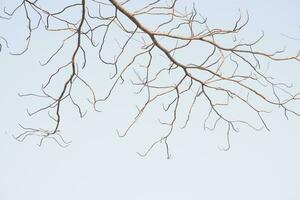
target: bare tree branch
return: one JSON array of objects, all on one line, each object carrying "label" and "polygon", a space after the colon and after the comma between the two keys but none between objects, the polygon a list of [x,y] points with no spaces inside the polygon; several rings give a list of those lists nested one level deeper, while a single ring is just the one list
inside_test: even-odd
[{"label": "bare tree branch", "polygon": [[[74,82],[78,82],[90,91],[89,101],[96,112],[104,101],[108,101],[118,86],[128,80],[139,90],[135,93],[145,99],[142,105],[137,106],[137,112],[132,121],[124,131],[117,130],[118,136],[125,137],[139,121],[147,110],[151,110],[151,105],[163,101],[162,111],[170,118],[166,120],[159,120],[162,126],[166,126],[168,130],[145,151],[138,155],[147,156],[156,145],[163,144],[166,149],[167,158],[171,158],[168,141],[178,123],[180,108],[187,108],[185,115],[184,122],[181,128],[185,128],[191,119],[195,105],[200,102],[208,107],[209,111],[203,123],[205,130],[216,130],[217,125],[226,124],[227,147],[220,149],[229,150],[230,146],[230,133],[239,131],[239,127],[245,125],[256,131],[264,129],[270,130],[265,119],[265,114],[271,111],[263,109],[261,105],[265,105],[271,108],[280,108],[286,118],[290,114],[300,116],[299,112],[291,107],[292,102],[300,100],[300,93],[293,93],[291,86],[282,82],[277,82],[274,78],[267,75],[263,66],[265,61],[271,62],[300,61],[300,51],[293,55],[286,55],[284,50],[279,50],[272,52],[261,50],[257,47],[265,36],[263,32],[255,41],[249,42],[237,39],[239,34],[247,25],[249,21],[249,15],[240,11],[237,19],[233,24],[231,29],[217,28],[210,28],[207,19],[199,14],[194,4],[190,10],[181,11],[177,6],[179,0],[165,1],[151,1],[133,11],[127,8],[130,0],[125,1],[109,0],[105,1],[85,0],[71,4],[55,12],[51,12],[36,1],[23,0],[15,9],[8,11],[5,7],[2,20],[10,20],[19,10],[23,10],[26,18],[27,35],[25,48],[17,52],[12,52],[13,55],[22,55],[29,49],[33,32],[40,27],[49,32],[60,32],[67,35],[49,57],[45,61],[40,62],[40,66],[46,66],[65,50],[67,44],[73,44],[71,57],[65,59],[49,77],[42,86],[41,94],[19,94],[23,97],[36,97],[50,100],[49,104],[34,111],[28,112],[30,116],[46,112],[54,125],[50,131],[39,128],[26,128],[20,125],[24,132],[15,138],[20,141],[24,141],[28,136],[35,135],[40,136],[40,146],[45,138],[51,138],[60,145],[65,146],[69,144],[62,137],[59,131],[62,119],[62,108],[67,101],[73,105],[78,112],[80,117],[84,117],[86,112],[76,100],[73,93]],[[113,83],[104,97],[97,97],[96,92],[90,83],[78,74],[86,68],[89,53],[87,44],[98,51],[99,61],[106,66],[112,66],[113,72],[109,75]],[[225,109],[233,105],[245,106],[250,114],[254,113],[260,126],[243,119],[235,119],[236,113],[226,113]],[[61,88],[57,89],[58,95],[49,94],[48,88],[55,82],[55,77],[60,76],[65,73],[69,73]],[[63,14],[74,9],[74,15],[79,16],[76,21],[69,19]],[[191,60],[183,58],[185,52],[197,54],[199,58]],[[150,26],[145,22],[144,18],[153,19],[158,17],[162,20]],[[192,104],[188,105],[181,99],[189,95]],[[106,53],[107,48],[113,49],[117,53],[111,56]],[[194,51],[206,47],[206,52],[200,54]],[[0,36],[0,41],[3,41],[8,49],[8,41]],[[159,59],[166,61],[169,64],[156,64]],[[136,77],[127,77],[129,72],[134,72]],[[116,30],[119,38],[110,33]],[[54,26],[55,22],[60,22],[61,26]],[[117,48],[113,46],[111,41],[115,41]],[[38,21],[34,27],[33,23],[34,19]],[[211,125],[207,124],[210,120],[214,121]],[[129,48],[135,46],[134,51]],[[220,100],[213,96],[220,96]]]}]

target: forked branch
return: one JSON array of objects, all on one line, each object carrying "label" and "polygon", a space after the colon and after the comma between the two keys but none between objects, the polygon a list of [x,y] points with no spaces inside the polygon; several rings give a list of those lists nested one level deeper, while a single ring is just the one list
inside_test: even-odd
[{"label": "forked branch", "polygon": [[[300,116],[299,112],[291,107],[292,102],[300,100],[300,93],[293,93],[290,85],[280,82],[276,82],[275,78],[268,76],[264,66],[266,62],[300,61],[300,51],[294,55],[286,56],[284,49],[273,52],[267,52],[256,48],[265,36],[263,34],[254,41],[248,42],[238,39],[240,31],[244,29],[248,23],[249,19],[248,13],[239,12],[239,17],[233,24],[231,29],[219,28],[210,28],[208,20],[200,15],[194,5],[190,10],[181,11],[178,5],[178,0],[166,1],[152,1],[135,10],[126,8],[133,0],[122,1],[112,0],[105,1],[85,0],[67,6],[55,12],[51,12],[39,5],[39,1],[24,0],[12,11],[4,11],[6,15],[1,18],[9,21],[19,9],[25,10],[28,32],[26,48],[16,55],[24,54],[29,47],[33,31],[42,25],[45,31],[51,31],[68,33],[67,37],[63,39],[61,45],[41,65],[46,66],[56,57],[62,53],[68,42],[73,44],[72,56],[64,61],[49,77],[41,89],[42,94],[23,94],[19,96],[46,98],[52,101],[49,105],[27,114],[34,115],[44,112],[49,112],[49,117],[54,123],[54,128],[50,130],[22,127],[24,132],[15,138],[22,141],[31,135],[40,135],[40,145],[45,138],[52,138],[56,136],[66,145],[59,132],[62,116],[61,110],[64,102],[68,100],[78,110],[80,117],[84,117],[85,113],[73,97],[74,82],[79,82],[90,91],[89,101],[97,112],[104,101],[108,101],[116,88],[126,80],[130,80],[133,86],[138,88],[137,95],[141,95],[145,102],[137,107],[137,112],[133,120],[124,131],[117,131],[120,137],[126,136],[134,126],[155,103],[163,103],[162,110],[168,116],[169,120],[160,120],[161,125],[168,127],[167,132],[151,144],[147,150],[139,155],[146,156],[157,144],[162,144],[166,147],[167,158],[171,158],[168,141],[179,121],[180,115],[185,114],[184,123],[180,127],[185,128],[191,119],[195,105],[201,103],[207,105],[208,112],[203,123],[205,130],[215,130],[219,126],[224,126],[228,145],[222,150],[228,150],[230,146],[230,132],[238,132],[240,127],[245,125],[256,131],[264,129],[269,130],[264,113],[270,113],[259,105],[264,105],[271,109],[280,107],[287,118],[291,114]],[[87,44],[97,49],[100,62],[106,66],[112,66],[113,71],[110,75],[112,83],[106,95],[99,98],[88,80],[83,79],[78,73],[85,69],[87,56],[90,49],[86,49]],[[254,113],[259,125],[237,117],[236,113],[227,113],[225,109],[233,105],[240,105],[248,109],[249,114]],[[65,73],[66,69],[71,69],[69,74],[61,88],[58,95],[54,96],[46,90],[53,82],[55,77]],[[75,9],[79,19],[75,22],[63,16],[66,11]],[[61,27],[52,27],[53,22],[59,22],[65,24]],[[185,58],[187,52],[195,54],[197,58]],[[33,27],[32,22],[34,17],[38,16],[38,25]],[[187,96],[192,101],[189,105],[182,99]],[[116,54],[107,55],[107,49],[112,49]],[[128,77],[129,72],[133,72],[136,77]],[[181,108],[186,108],[186,113],[179,113]],[[112,41],[116,41],[117,47],[113,48]],[[79,59],[83,60],[83,64],[79,66]],[[151,20],[160,17],[159,21]],[[8,45],[4,38],[0,38],[2,40]],[[78,10],[80,6],[80,16]],[[149,21],[153,22],[150,26]]]}]

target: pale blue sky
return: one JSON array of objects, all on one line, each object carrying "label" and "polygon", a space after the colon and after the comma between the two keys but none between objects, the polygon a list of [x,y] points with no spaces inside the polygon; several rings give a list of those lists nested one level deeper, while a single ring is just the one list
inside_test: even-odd
[{"label": "pale blue sky", "polygon": [[[152,141],[151,133],[160,132],[160,127],[152,127],[151,121],[145,121],[125,138],[118,138],[115,132],[115,128],[122,128],[127,119],[125,114],[134,111],[133,96],[121,91],[105,107],[103,113],[94,113],[91,109],[85,119],[78,119],[75,112],[69,112],[62,125],[67,139],[72,140],[72,144],[64,150],[51,141],[47,141],[41,148],[36,145],[37,141],[33,137],[21,144],[10,136],[19,133],[18,123],[33,124],[42,127],[47,125],[47,121],[38,117],[31,119],[26,116],[26,108],[37,106],[39,102],[31,99],[22,99],[17,96],[18,92],[38,91],[41,83],[46,76],[45,70],[38,65],[38,60],[46,58],[42,53],[43,48],[51,46],[51,38],[45,40],[36,33],[33,40],[33,49],[23,56],[17,57],[8,55],[8,50],[4,48],[0,55],[0,89],[2,93],[0,100],[0,120],[2,125],[0,131],[0,200],[54,200],[69,199],[76,200],[87,199],[91,200],[102,199],[112,200],[117,199],[140,200],[164,199],[215,200],[248,200],[252,199],[261,200],[269,199],[276,200],[300,200],[300,118],[292,117],[287,122],[281,112],[276,110],[266,118],[272,131],[255,132],[246,128],[238,134],[233,134],[231,138],[232,150],[225,152],[217,148],[226,145],[224,134],[216,132],[203,132],[202,126],[195,116],[185,130],[176,129],[170,141],[172,159],[166,160],[164,146],[157,146],[146,159],[139,157],[135,152],[144,150]],[[263,1],[255,0],[251,1],[235,0],[223,1],[211,0],[209,1],[194,1],[202,15],[206,16],[212,26],[232,23],[238,15],[238,9],[249,10],[250,20],[246,35],[253,38],[259,35],[261,30],[265,31],[266,38],[262,46],[267,49],[279,49],[285,46],[292,51],[300,48],[300,41],[291,40],[281,35],[286,34],[300,39],[300,0],[278,1]],[[270,72],[280,80],[293,84],[295,89],[300,91],[300,63],[290,62],[283,64],[273,64]],[[22,43],[19,30],[10,28],[11,46]],[[0,0],[0,10],[6,5],[10,4],[10,0]],[[182,4],[192,5],[193,0],[182,0]],[[90,61],[89,67],[97,65],[97,61]],[[21,25],[21,20],[14,22],[14,26]],[[294,108],[300,108],[298,103]]]}]

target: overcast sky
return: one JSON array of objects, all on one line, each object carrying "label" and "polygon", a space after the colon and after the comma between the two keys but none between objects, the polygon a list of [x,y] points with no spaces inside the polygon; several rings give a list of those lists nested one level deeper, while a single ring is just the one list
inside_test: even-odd
[{"label": "overcast sky", "polygon": [[[31,138],[20,144],[11,135],[21,133],[17,123],[30,123],[42,127],[49,122],[42,118],[29,119],[25,108],[34,106],[39,102],[28,99],[22,99],[17,96],[18,92],[38,91],[45,74],[38,64],[38,59],[47,57],[41,53],[45,47],[50,46],[50,40],[38,37],[33,42],[36,48],[26,55],[19,57],[8,55],[8,50],[4,48],[0,55],[0,89],[1,93],[0,104],[0,200],[54,200],[69,199],[76,200],[87,199],[91,200],[102,199],[112,200],[117,199],[139,200],[166,199],[179,200],[183,199],[230,200],[263,200],[267,199],[278,200],[300,200],[300,117],[292,117],[287,121],[279,110],[266,117],[272,132],[263,131],[255,132],[246,128],[238,134],[232,134],[230,151],[220,151],[218,147],[226,145],[224,134],[216,132],[203,132],[201,123],[195,117],[186,129],[176,129],[170,141],[171,159],[167,160],[164,147],[159,145],[145,158],[139,157],[136,152],[143,152],[151,143],[150,135],[154,132],[159,131],[159,127],[151,129],[151,121],[145,122],[126,137],[120,139],[114,131],[126,122],[124,113],[134,110],[134,105],[127,107],[131,101],[131,96],[127,97],[125,92],[106,105],[103,113],[93,113],[91,109],[85,119],[78,119],[75,112],[70,112],[64,120],[62,126],[66,133],[66,140],[72,140],[71,146],[63,149],[52,141],[46,141],[42,147],[38,147],[36,138]],[[264,29],[267,40],[264,44],[266,49],[286,47],[292,49],[300,47],[300,41],[290,39],[281,35],[283,34],[300,39],[300,4],[299,0],[278,1],[265,1],[255,0],[251,1],[235,0],[223,1],[212,0],[208,1],[195,1],[198,9],[209,21],[214,26],[230,23],[238,16],[238,9],[248,10],[250,17],[248,34],[254,38]],[[280,80],[293,84],[295,89],[300,90],[300,63],[290,62],[283,64],[275,64],[271,71]],[[20,32],[10,29],[12,48],[15,42],[21,42]],[[9,0],[0,0],[0,11],[5,5],[9,6]],[[22,19],[13,22],[16,27],[22,25]],[[186,4],[191,5],[192,1],[186,1]],[[0,29],[0,36],[2,31],[3,25]],[[299,108],[300,103],[294,107]]]}]

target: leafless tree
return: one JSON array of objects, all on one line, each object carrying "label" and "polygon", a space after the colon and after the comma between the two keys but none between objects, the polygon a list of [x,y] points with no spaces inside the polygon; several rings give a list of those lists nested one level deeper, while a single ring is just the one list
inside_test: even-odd
[{"label": "leafless tree", "polygon": [[[300,62],[300,51],[288,57],[284,49],[269,53],[256,47],[264,37],[263,33],[255,41],[247,42],[239,38],[239,34],[246,26],[248,22],[248,13],[240,11],[237,19],[233,23],[231,28],[210,28],[207,19],[198,13],[195,6],[184,10],[178,6],[178,0],[160,0],[144,1],[144,6],[139,8],[134,7],[134,0],[79,0],[55,11],[43,2],[39,0],[23,0],[14,8],[5,8],[0,20],[12,20],[17,13],[22,13],[26,19],[27,36],[25,48],[19,52],[11,52],[16,56],[24,54],[30,47],[34,30],[42,30],[49,32],[58,32],[65,36],[60,45],[41,65],[46,66],[66,49],[67,43],[72,45],[72,51],[70,57],[66,57],[57,68],[42,85],[41,94],[27,93],[19,96],[43,98],[51,101],[48,105],[33,111],[28,111],[29,116],[47,112],[49,116],[49,123],[54,125],[52,129],[30,128],[20,125],[24,132],[16,136],[16,140],[23,141],[29,136],[35,135],[40,137],[40,146],[45,139],[51,138],[63,147],[68,145],[61,135],[60,126],[63,119],[61,112],[64,101],[73,104],[78,111],[80,117],[84,117],[86,113],[73,97],[74,83],[80,83],[75,87],[84,87],[90,91],[89,101],[94,110],[98,112],[101,102],[109,100],[116,88],[126,80],[130,80],[133,85],[139,88],[137,93],[145,102],[137,107],[137,112],[132,121],[124,131],[118,131],[119,137],[124,137],[151,106],[155,102],[164,101],[162,108],[170,117],[168,121],[160,121],[161,125],[168,127],[168,131],[148,147],[140,156],[146,156],[155,145],[161,144],[165,145],[167,157],[170,157],[168,141],[177,122],[180,107],[188,108],[185,114],[186,118],[182,128],[186,127],[190,119],[195,104],[200,102],[207,105],[209,109],[204,122],[204,129],[213,130],[220,124],[225,125],[228,145],[224,150],[228,150],[230,146],[230,133],[239,131],[239,126],[246,125],[256,131],[269,128],[264,118],[264,113],[268,113],[267,106],[281,109],[287,119],[289,114],[300,116],[299,112],[291,109],[290,103],[300,99],[300,93],[292,93],[290,85],[277,81],[272,77],[267,75],[267,63],[289,61]],[[99,97],[87,79],[80,75],[87,65],[88,49],[95,49],[98,53],[99,61],[106,66],[112,66],[113,72],[110,76],[112,84],[105,97]],[[235,119],[235,113],[227,113],[226,108],[232,105],[247,106],[249,113],[254,113],[261,126],[254,125],[247,120]],[[54,83],[57,76],[66,77],[61,88],[57,88],[58,95],[52,93],[47,89]],[[188,52],[193,52],[204,48],[207,52],[199,51],[196,59],[187,59],[184,55]],[[105,53],[107,48],[114,48],[115,54],[109,55]],[[191,104],[182,103],[182,98],[186,96],[190,99]],[[10,42],[1,36],[0,40],[8,47]],[[128,77],[127,71],[133,71],[136,77]],[[117,49],[110,43],[113,39],[118,45]],[[168,61],[159,65],[157,60]],[[116,34],[121,37],[115,39]]]}]

